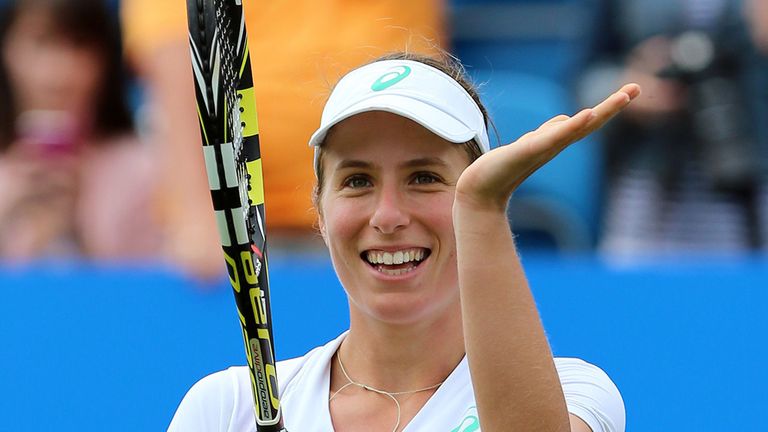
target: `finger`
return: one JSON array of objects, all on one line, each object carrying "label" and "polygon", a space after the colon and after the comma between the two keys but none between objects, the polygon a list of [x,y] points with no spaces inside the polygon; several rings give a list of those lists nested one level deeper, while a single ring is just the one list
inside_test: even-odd
[{"label": "finger", "polygon": [[566,118],[559,121],[552,121],[552,120],[542,126],[549,126],[543,131],[548,133],[548,138],[555,141],[559,142],[564,140],[568,140],[570,136],[575,134],[587,126],[594,117],[593,109],[584,109],[571,117],[570,116],[561,116]]},{"label": "finger", "polygon": [[528,144],[530,154],[536,154],[545,155],[546,160],[553,157],[569,144],[577,140],[582,131],[587,127],[594,114],[592,109],[584,109],[575,115],[562,120],[556,121],[551,120],[538,129],[535,134],[531,133],[525,135],[519,140]]},{"label": "finger", "polygon": [[595,119],[590,122],[593,124],[597,123],[602,124],[616,114],[640,94],[640,88],[636,83],[625,85],[619,90],[611,95],[593,108],[595,115]]},{"label": "finger", "polygon": [[593,116],[583,130],[579,132],[575,139],[578,140],[590,134],[604,125],[608,121],[626,107],[629,103],[640,95],[641,90],[639,85],[633,83],[625,85],[619,90],[611,95],[599,104],[592,108]]},{"label": "finger", "polygon": [[625,85],[602,102],[594,107],[585,109],[573,116],[561,115],[554,117],[543,124],[536,130],[523,135],[518,141],[527,142],[528,154],[539,154],[549,158],[554,156],[572,143],[585,137],[604,124],[640,94],[640,87],[635,83]]},{"label": "finger", "polygon": [[618,91],[626,93],[629,96],[631,100],[633,100],[638,96],[641,94],[641,88],[638,84],[634,83],[630,83],[625,85]]},{"label": "finger", "polygon": [[518,139],[526,138],[528,136],[536,135],[540,133],[545,130],[553,124],[557,124],[570,119],[571,117],[564,114],[560,114],[548,120],[540,125],[535,129],[528,132]]},{"label": "finger", "polygon": [[550,124],[555,123],[561,122],[567,120],[571,118],[570,116],[564,114],[560,114],[550,119],[544,123],[539,127]]}]

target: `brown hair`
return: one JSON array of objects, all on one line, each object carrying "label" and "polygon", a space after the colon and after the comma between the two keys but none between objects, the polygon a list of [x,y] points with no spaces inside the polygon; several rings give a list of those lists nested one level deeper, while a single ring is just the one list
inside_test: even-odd
[{"label": "brown hair", "polygon": [[[456,59],[446,52],[439,57],[433,57],[421,54],[402,52],[395,52],[379,57],[368,64],[388,60],[409,60],[422,63],[439,70],[449,76],[462,86],[472,98],[482,113],[486,127],[488,127],[490,120],[486,109],[482,103],[476,88],[467,77],[464,66]],[[316,147],[315,170],[317,177],[312,197],[313,203],[319,214],[322,214],[320,207],[320,199],[323,192],[322,188],[324,180],[323,157],[322,145]],[[462,144],[471,163],[482,155],[482,151],[478,143],[474,139]]]}]

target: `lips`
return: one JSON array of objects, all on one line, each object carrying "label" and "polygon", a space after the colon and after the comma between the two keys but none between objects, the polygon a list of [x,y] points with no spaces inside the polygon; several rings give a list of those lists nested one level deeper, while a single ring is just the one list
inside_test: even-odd
[{"label": "lips", "polygon": [[393,276],[397,276],[405,274],[413,270],[429,257],[431,250],[419,247],[385,251],[377,249],[368,250],[361,253],[361,258],[378,271],[386,275]]}]

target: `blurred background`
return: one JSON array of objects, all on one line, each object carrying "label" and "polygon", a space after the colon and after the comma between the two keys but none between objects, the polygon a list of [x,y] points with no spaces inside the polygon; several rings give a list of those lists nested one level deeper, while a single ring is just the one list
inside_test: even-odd
[{"label": "blurred background", "polygon": [[[642,84],[644,94],[606,128],[570,148],[528,180],[510,201],[508,213],[555,355],[581,357],[606,369],[626,399],[628,431],[674,431],[762,430],[768,373],[765,368],[768,288],[768,0],[328,0],[321,6],[309,0],[246,2],[264,161],[277,359],[295,357],[339,334],[348,325],[345,299],[316,230],[310,195],[314,179],[307,139],[316,126],[331,85],[349,68],[396,49],[435,53],[445,49],[463,61],[491,114],[499,143],[508,143],[555,115],[591,105],[630,80]],[[143,0],[0,0],[0,419],[0,431],[164,431],[188,386],[207,374],[244,361],[238,323],[213,220],[195,110],[184,3]]]}]

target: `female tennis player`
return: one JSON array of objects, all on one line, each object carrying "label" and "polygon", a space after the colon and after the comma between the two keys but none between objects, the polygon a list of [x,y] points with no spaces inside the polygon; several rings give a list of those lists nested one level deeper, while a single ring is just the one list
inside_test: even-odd
[{"label": "female tennis player", "polygon": [[[517,253],[504,209],[510,196],[523,180],[571,143],[599,128],[641,92],[638,86],[630,83],[598,105],[572,116],[558,115],[511,144],[490,150],[487,115],[475,90],[464,76],[462,67],[453,61],[396,53],[351,71],[337,83],[324,109],[320,126],[309,141],[315,150],[316,196],[320,230],[349,301],[350,327],[343,335],[299,358],[277,363],[284,425],[291,432],[330,431],[413,432],[506,431],[624,431],[624,404],[614,383],[598,368],[578,359],[553,358]],[[170,425],[170,431],[255,431],[253,403],[247,367],[234,367],[202,379],[187,393]]]}]

